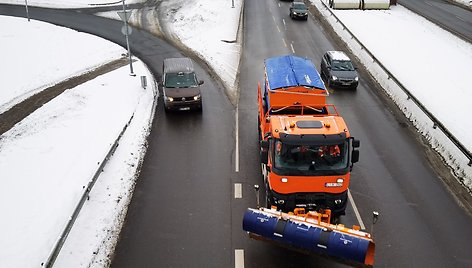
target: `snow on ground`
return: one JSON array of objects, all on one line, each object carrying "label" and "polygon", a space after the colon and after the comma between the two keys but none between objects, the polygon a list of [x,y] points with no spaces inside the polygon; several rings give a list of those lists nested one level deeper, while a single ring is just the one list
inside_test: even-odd
[{"label": "snow on ground", "polygon": [[469,8],[472,8],[472,0],[453,0],[453,1],[463,5]]},{"label": "snow on ground", "polygon": [[[47,259],[89,182],[125,125],[135,115],[111,161],[95,186],[86,205],[58,259],[59,267],[88,266],[92,258],[100,255],[91,253],[100,247],[111,252],[113,243],[108,243],[109,236],[116,236],[113,228],[119,229],[122,219],[116,215],[124,215],[134,185],[136,169],[145,151],[145,140],[150,127],[156,90],[152,76],[141,61],[137,61],[133,66],[137,77],[130,76],[127,65],[65,92],[40,108],[0,137],[0,209],[2,216],[0,223],[0,267],[38,267]],[[23,96],[32,89],[41,88],[119,57],[125,50],[119,46],[97,37],[38,21],[0,16],[0,24],[5,25],[15,25],[15,27],[5,27],[0,35],[2,47],[6,44],[9,53],[5,53],[9,63],[0,65],[0,73],[5,74],[2,84],[2,94]],[[147,76],[149,87],[144,90],[141,86],[140,76]],[[2,99],[3,103],[11,103],[11,97]],[[24,56],[21,51],[28,51],[28,57]],[[65,252],[74,252],[64,257]],[[98,264],[104,260],[97,259]]]},{"label": "snow on ground", "polygon": [[[444,124],[469,148],[472,148],[472,139],[468,140],[472,126],[472,120],[465,120],[456,125],[457,117],[451,116],[451,112],[459,115],[467,115],[472,114],[472,108],[469,104],[472,99],[472,92],[470,88],[470,67],[472,63],[472,45],[432,24],[428,20],[419,18],[409,11],[401,6],[392,6],[390,10],[354,10],[346,11],[338,10],[334,12],[356,37],[386,66],[388,70],[400,79],[403,85],[407,88],[429,109],[433,111],[439,111],[434,115]],[[449,109],[453,103],[453,111]],[[380,24],[372,22],[385,22]],[[450,112],[440,112],[449,110]],[[408,27],[409,31],[405,32]]]},{"label": "snow on ground", "polygon": [[[56,267],[100,267],[107,266],[117,238],[135,182],[135,173],[145,151],[145,142],[154,110],[155,83],[144,65],[139,62],[134,65],[137,77],[130,77],[126,66],[67,91],[38,110],[11,130],[0,137],[0,208],[3,214],[0,224],[0,267],[27,267],[38,266],[45,261],[83,191],[83,186],[87,184],[109,147],[134,112],[134,117],[111,160],[95,185],[56,262]],[[235,0],[235,9],[230,6],[232,1],[188,0],[169,1],[167,19],[172,21],[170,28],[182,43],[193,50],[210,64],[229,88],[236,94],[237,84],[236,80],[241,47],[236,41],[242,0]],[[54,63],[52,53],[60,49],[55,44],[76,44],[68,50],[85,55],[99,53],[94,50],[83,46],[84,35],[80,32],[61,40],[62,33],[56,32],[58,27],[37,22],[0,17],[1,25],[16,25],[3,29],[0,35],[0,43],[16,42],[15,49],[7,49],[12,53],[30,48],[20,47],[26,43],[45,44],[32,39],[50,33],[47,46],[27,57],[19,55],[10,59],[7,67],[15,70],[1,83],[9,83],[8,90],[18,89],[14,80],[29,83],[44,79],[40,82],[10,95],[22,96],[28,92],[56,82],[67,76],[77,74],[111,59],[92,56],[95,61],[77,64],[75,60]],[[384,46],[388,43],[374,43],[379,38],[373,32],[376,28],[389,33],[393,39],[389,44],[394,44],[399,40],[411,40],[412,36],[405,29],[416,30],[423,34],[433,35],[437,38],[427,44],[428,49],[437,45],[444,51],[463,50],[460,59],[468,61],[470,53],[466,45],[456,42],[442,45],[444,40],[455,39],[427,23],[400,7],[395,7],[388,11],[363,11],[362,16],[354,11],[341,12],[343,19],[354,29],[357,23],[379,26],[368,30],[368,36],[359,34],[372,51],[377,51],[376,46]],[[438,90],[435,84],[424,88],[424,81],[429,81],[431,76],[421,79],[420,74],[430,73],[425,70],[432,67],[431,72],[441,67],[441,88],[445,88],[443,97],[454,96],[454,101],[470,97],[467,90],[460,88],[461,82],[456,79],[452,88],[449,78],[458,78],[457,67],[449,69],[439,62],[425,64],[432,56],[423,52],[424,45],[407,53],[411,57],[428,57],[419,59],[411,65],[421,67],[422,73],[418,69],[397,75],[405,78],[410,87],[421,90],[419,94],[431,106],[435,113],[458,116],[452,123],[468,123],[467,114],[459,114],[455,109],[444,114],[442,106],[436,106],[437,102],[444,99],[433,98],[423,91]],[[60,2],[61,7],[87,7],[91,4],[102,4],[113,1],[69,0]],[[47,0],[29,0],[27,4],[54,7],[58,7],[57,1]],[[49,71],[20,76],[26,65]],[[391,30],[396,24],[391,20],[411,21],[414,16],[413,21],[400,31]],[[403,41],[395,45],[395,57],[402,54],[398,52],[406,42],[410,48],[415,42]],[[149,87],[142,90],[139,80],[140,75],[147,75]],[[402,60],[400,64],[389,63],[393,70],[402,72],[404,64]],[[106,49],[114,51],[116,46],[102,40]],[[0,0],[0,2],[24,5],[24,1]],[[45,54],[43,59],[31,60],[33,55]],[[388,79],[380,78],[380,82],[390,91],[391,85],[382,83]],[[119,47],[112,58],[126,51]],[[374,75],[380,77],[375,68],[367,64]],[[448,140],[434,138],[440,146]],[[49,63],[60,66],[55,73]],[[458,65],[467,69],[471,62]],[[1,65],[1,74],[5,73],[6,65]],[[463,140],[471,144],[470,135]],[[1,100],[0,105],[13,102]],[[385,61],[398,59],[386,57]],[[388,52],[384,47],[379,53]],[[412,110],[408,104],[401,104]],[[416,79],[411,79],[413,72]]]},{"label": "snow on ground", "polygon": [[[339,19],[382,64],[468,149],[472,152],[472,137],[469,132],[472,128],[472,120],[467,119],[472,112],[470,102],[472,95],[468,79],[472,62],[472,45],[466,42],[425,19],[399,5],[391,6],[389,10],[332,10]],[[453,169],[460,182],[472,191],[472,169],[468,164],[469,160],[456,148],[442,132],[433,128],[433,124],[407,97],[402,91],[379,67],[371,58],[336,20],[319,0],[310,0],[330,23],[338,34],[348,45],[351,50],[366,67],[423,135],[427,138],[430,143],[443,157]]]},{"label": "snow on ground", "polygon": [[[21,5],[25,5],[25,2],[27,2],[28,6],[33,6],[53,8],[83,8],[100,6],[109,5],[122,5],[122,0],[59,0],[61,1],[53,0],[1,0],[0,3],[4,3]],[[127,4],[131,4],[145,2],[145,0],[126,0],[125,3]]]},{"label": "snow on ground", "polygon": [[[3,27],[0,33],[2,51],[9,51],[2,54],[2,62],[14,64],[0,64],[0,73],[9,79],[2,79],[2,90],[0,90],[0,114],[21,101],[46,88],[70,77],[82,74],[108,61],[121,58],[121,54],[125,52],[120,46],[98,39],[94,36],[78,32],[62,27],[50,27],[47,23],[36,21],[29,23],[25,19],[0,16],[0,25],[15,25],[15,27]],[[78,51],[76,44],[70,42],[71,39],[80,39],[82,48]],[[48,53],[50,49],[54,49],[54,54]],[[48,27],[48,31],[43,30]],[[50,43],[54,39],[54,44]]]},{"label": "snow on ground", "polygon": [[168,23],[164,27],[168,27],[170,33],[187,47],[194,51],[198,56],[208,62],[213,69],[222,80],[229,91],[230,97],[235,98],[237,94],[237,75],[239,67],[239,61],[241,53],[241,38],[238,34],[243,0],[226,1],[204,0],[178,0],[174,1],[166,1],[161,4],[160,8],[167,11],[165,19]]}]

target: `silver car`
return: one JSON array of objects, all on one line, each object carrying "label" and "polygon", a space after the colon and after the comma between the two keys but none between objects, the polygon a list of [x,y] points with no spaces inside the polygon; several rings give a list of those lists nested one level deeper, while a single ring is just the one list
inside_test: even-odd
[{"label": "silver car", "polygon": [[359,81],[357,69],[353,64],[349,57],[342,51],[327,51],[322,58],[320,72],[321,70],[321,76],[325,78],[327,82],[327,87],[345,87],[354,89],[358,89],[357,88]]}]

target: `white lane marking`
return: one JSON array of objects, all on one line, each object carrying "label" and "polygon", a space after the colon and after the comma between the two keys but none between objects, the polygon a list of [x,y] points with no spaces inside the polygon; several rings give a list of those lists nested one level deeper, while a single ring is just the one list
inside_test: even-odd
[{"label": "white lane marking", "polygon": [[244,250],[242,249],[236,249],[235,252],[235,268],[244,268]]},{"label": "white lane marking", "polygon": [[294,51],[293,43],[291,43],[291,45],[290,43],[291,49],[293,53],[294,55],[295,53],[295,49]]},{"label": "white lane marking", "polygon": [[466,20],[458,16],[455,17],[464,22],[466,22]]},{"label": "white lane marking", "polygon": [[235,172],[239,172],[239,118],[239,106],[236,107],[235,120],[235,142]]},{"label": "white lane marking", "polygon": [[287,46],[287,44],[284,38],[282,38],[283,42],[285,46],[286,48]]},{"label": "white lane marking", "polygon": [[234,198],[239,199],[237,198],[242,198],[242,184],[240,183],[235,183],[234,186]]},{"label": "white lane marking", "polygon": [[276,25],[277,30],[280,32],[281,32],[281,31],[278,25]]},{"label": "white lane marking", "polygon": [[285,19],[282,19],[282,21],[284,26],[285,32],[287,29],[287,28],[286,24]]},{"label": "white lane marking", "polygon": [[348,190],[348,197],[350,202],[352,206],[357,219],[362,230],[365,230],[365,226],[363,222],[359,212],[352,196],[349,189]]}]

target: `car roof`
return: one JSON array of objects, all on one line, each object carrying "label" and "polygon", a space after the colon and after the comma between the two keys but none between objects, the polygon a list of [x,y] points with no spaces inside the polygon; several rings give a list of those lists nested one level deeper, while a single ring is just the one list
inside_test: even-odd
[{"label": "car roof", "polygon": [[342,51],[328,51],[327,53],[330,55],[333,60],[346,61],[350,61],[350,58]]},{"label": "car roof", "polygon": [[193,64],[190,58],[166,58],[164,61],[164,72],[167,73],[175,73],[182,72],[187,73],[194,72]]}]

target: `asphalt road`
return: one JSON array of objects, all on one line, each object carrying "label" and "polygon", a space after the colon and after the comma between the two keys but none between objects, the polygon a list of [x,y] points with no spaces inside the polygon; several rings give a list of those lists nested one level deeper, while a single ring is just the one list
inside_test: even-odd
[{"label": "asphalt road", "polygon": [[[385,98],[378,87],[361,67],[360,87],[355,91],[332,89],[329,100],[335,104],[340,112],[344,116],[352,134],[361,141],[361,160],[354,167],[350,190],[368,230],[371,225],[371,212],[375,210],[381,212],[381,220],[375,226],[374,233],[377,245],[376,258],[376,267],[470,267],[472,262],[467,245],[472,238],[471,219],[461,208],[445,187],[439,174],[448,178],[447,171],[433,152],[423,145],[422,140],[411,125],[391,102]],[[245,0],[245,41],[240,80],[241,88],[239,107],[240,123],[249,127],[240,129],[241,143],[253,148],[257,148],[255,127],[257,123],[256,110],[256,86],[258,81],[262,82],[263,76],[262,62],[264,58],[276,55],[293,53],[310,58],[318,67],[324,51],[335,49],[345,50],[338,40],[331,38],[330,33],[324,30],[316,19],[310,17],[308,22],[291,20],[288,15],[288,3],[268,0]],[[245,248],[246,267],[338,267],[339,265],[303,255],[293,255],[267,245],[263,248],[253,242],[241,241],[241,248]],[[251,168],[257,160],[257,152],[253,152],[250,156],[246,156],[241,163],[241,171],[249,174],[247,184],[262,183]],[[351,210],[342,220],[347,226],[358,223]]]},{"label": "asphalt road", "polygon": [[[289,20],[287,3],[269,0],[245,0],[244,21],[244,46],[240,80],[240,98],[236,108],[227,98],[222,87],[204,68],[197,66],[198,77],[205,81],[202,90],[204,107],[202,113],[165,113],[160,101],[150,136],[148,150],[111,267],[235,267],[235,250],[243,250],[245,267],[346,267],[320,257],[305,255],[249,239],[241,228],[243,212],[248,207],[255,207],[256,201],[253,185],[262,183],[258,161],[256,93],[257,83],[263,79],[263,60],[271,56],[294,53],[310,58],[318,65],[324,52],[330,49],[346,49],[312,16],[306,22]],[[330,99],[345,118],[352,134],[361,141],[361,160],[354,168],[350,189],[366,227],[370,229],[370,214],[374,209],[382,214],[374,230],[377,246],[376,267],[471,267],[469,242],[472,238],[472,219],[458,204],[441,181],[451,175],[434,153],[422,144],[422,140],[413,128],[359,65],[361,76],[358,91],[332,89]],[[80,12],[30,8],[31,17],[96,34],[124,46],[124,39],[120,32],[121,23]],[[166,42],[146,32],[134,29],[130,42],[133,53],[144,61],[159,79],[163,58],[183,55]],[[347,225],[358,224],[351,204],[341,221]],[[24,8],[0,6],[0,14],[24,15]],[[242,185],[242,198],[234,198],[235,183]]]},{"label": "asphalt road", "polygon": [[461,38],[469,42],[472,42],[472,10],[451,3],[451,2],[443,0],[417,0],[413,1],[409,0],[398,0],[398,3],[411,10],[417,13],[447,30],[455,34]]}]

